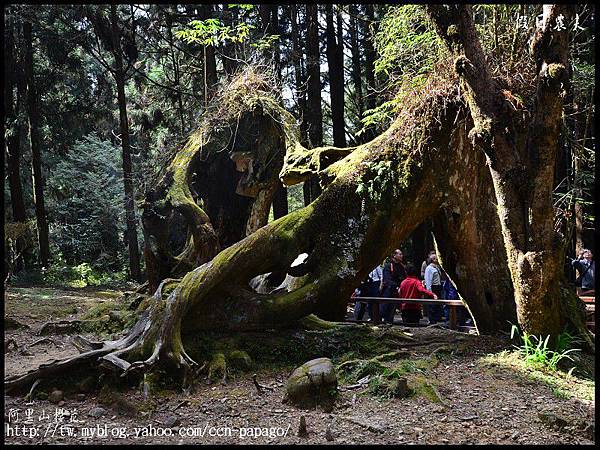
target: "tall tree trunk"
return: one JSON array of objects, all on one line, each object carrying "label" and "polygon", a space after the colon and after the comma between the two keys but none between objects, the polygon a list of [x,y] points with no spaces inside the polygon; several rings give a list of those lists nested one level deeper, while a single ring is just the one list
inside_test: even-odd
[{"label": "tall tree trunk", "polygon": [[32,164],[33,188],[37,227],[40,256],[40,261],[43,267],[48,267],[50,258],[48,224],[45,211],[41,154],[40,122],[37,101],[37,96],[33,68],[32,27],[31,22],[25,21],[23,25],[23,32],[25,48],[24,65],[25,78],[27,83],[27,97],[26,106],[29,123],[29,135],[32,154]]},{"label": "tall tree trunk", "polygon": [[[362,128],[361,120],[365,111],[362,84],[362,67],[360,49],[359,45],[358,26],[357,21],[358,9],[356,5],[349,5],[350,19],[350,28],[349,32],[350,38],[350,43],[352,59],[352,79],[354,87],[354,100],[356,105],[357,115],[357,130]],[[357,139],[358,143],[366,142],[364,135]]]},{"label": "tall tree trunk", "polygon": [[140,258],[137,236],[134,199],[135,201],[135,196],[133,184],[133,174],[131,156],[129,128],[125,92],[125,75],[123,69],[123,65],[120,40],[120,32],[118,23],[117,6],[114,4],[111,5],[111,19],[113,46],[113,54],[115,61],[114,74],[117,87],[117,91],[120,121],[120,126],[122,149],[122,160],[124,187],[124,203],[126,215],[126,231],[129,254],[129,260],[130,276],[137,281],[141,281]]},{"label": "tall tree trunk", "polygon": [[372,109],[376,107],[376,96],[375,65],[376,53],[374,47],[374,36],[372,28],[375,20],[374,13],[374,6],[370,4],[365,5],[365,15],[367,19],[363,26],[363,42],[365,57],[366,98],[366,106],[368,109]]},{"label": "tall tree trunk", "polygon": [[[266,35],[282,35],[279,26],[278,5],[264,4],[260,4],[259,9],[262,25],[262,32]],[[288,211],[287,188],[278,180],[276,190],[273,196],[273,214],[275,219],[287,215]],[[273,44],[273,47],[265,50],[265,57],[272,61],[272,65],[277,85],[280,90],[282,88],[281,59],[279,44],[278,42]]]},{"label": "tall tree trunk", "polygon": [[[7,128],[11,132],[5,134],[5,152],[7,157],[8,180],[11,199],[12,221],[21,223],[26,222],[27,217],[23,195],[20,166],[21,162],[21,122],[19,118],[19,108],[21,104],[24,87],[23,82],[24,78],[21,72],[22,66],[16,63],[16,52],[14,34],[15,30],[13,21],[9,19],[7,24],[5,44],[5,82],[4,86],[5,94],[4,100]],[[25,248],[24,238],[18,238],[15,244],[16,255],[19,255],[14,263],[13,273],[17,273],[25,267],[24,258],[22,254]],[[13,94],[17,87],[17,97]]]},{"label": "tall tree trunk", "polygon": [[23,77],[18,73],[20,66],[16,64],[14,39],[14,27],[12,21],[9,21],[7,25],[5,44],[5,68],[4,101],[6,120],[10,125],[12,131],[6,136],[5,143],[5,150],[7,155],[9,188],[11,196],[11,203],[13,218],[13,222],[24,222],[27,220],[21,180],[20,165],[21,154],[20,135],[21,130],[20,123],[18,119],[19,99],[17,94],[16,100],[14,93],[18,79]]},{"label": "tall tree trunk", "polygon": [[514,290],[519,324],[529,334],[558,336],[569,316],[565,302],[561,302],[562,258],[563,250],[553,228],[554,218],[552,196],[556,155],[561,123],[564,90],[569,80],[568,66],[569,30],[556,28],[557,16],[562,15],[568,24],[572,9],[565,5],[544,5],[543,20],[532,43],[532,48],[537,65],[538,81],[533,114],[526,130],[525,146],[517,146],[519,132],[513,124],[513,112],[506,104],[504,94],[493,80],[476,32],[470,7],[464,5],[447,7],[432,5],[428,7],[439,33],[456,57],[455,66],[465,90],[465,94],[475,126],[468,134],[474,144],[485,153],[494,186],[505,249]]},{"label": "tall tree trunk", "polygon": [[320,70],[320,56],[318,26],[318,6],[310,3],[307,7],[307,65],[308,87],[307,113],[308,133],[310,146],[315,147],[322,145],[323,139],[321,93]]},{"label": "tall tree trunk", "polygon": [[[239,65],[236,54],[236,44],[228,41],[223,44],[221,52],[223,68],[226,75],[229,75],[233,74]],[[232,27],[236,25],[237,15],[236,8],[229,8],[227,4],[222,4],[221,19],[224,25]]]},{"label": "tall tree trunk", "polygon": [[340,38],[341,32],[341,20],[338,19],[337,26],[337,34],[334,25],[334,13],[332,4],[326,4],[326,31],[327,57],[329,72],[330,93],[331,101],[331,110],[333,129],[333,140],[335,146],[342,147],[346,145],[345,132],[344,109],[344,77],[343,54],[343,42]]},{"label": "tall tree trunk", "polygon": [[[374,109],[377,105],[377,99],[375,69],[376,52],[374,46],[374,34],[373,29],[375,20],[374,5],[368,3],[365,7],[365,14],[367,21],[363,22],[362,30],[363,34],[363,43],[365,59],[365,72],[366,90],[365,101],[367,109]],[[369,126],[364,134],[367,141],[370,140],[376,136],[376,130],[374,126]]]},{"label": "tall tree trunk", "polygon": [[298,106],[297,114],[300,120],[300,141],[304,146],[308,145],[306,118],[306,78],[302,67],[303,53],[300,43],[298,20],[298,10],[296,4],[290,4],[290,11],[291,32],[292,48],[292,61],[294,69],[295,95],[297,100]]},{"label": "tall tree trunk", "polygon": [[[308,93],[306,117],[309,143],[311,147],[317,147],[323,145],[323,129],[322,124],[323,118],[321,100],[320,63],[319,37],[318,30],[318,5],[309,3],[306,7],[307,33],[307,61]],[[311,202],[318,197],[321,191],[317,178],[313,178],[304,183],[309,188],[309,196]]]},{"label": "tall tree trunk", "polygon": [[174,5],[175,11],[171,11],[169,7],[165,8],[164,12],[165,14],[165,21],[167,29],[167,42],[169,46],[169,53],[171,60],[173,71],[173,80],[174,78],[173,86],[176,92],[175,92],[178,108],[178,112],[180,123],[180,135],[184,135],[186,129],[185,110],[183,104],[180,81],[180,71],[179,62],[175,52],[173,41],[172,27],[173,23],[172,16],[177,14],[177,5]]},{"label": "tall tree trunk", "polygon": [[[296,4],[290,4],[290,11],[291,32],[292,48],[292,60],[294,69],[295,91],[298,107],[298,114],[300,121],[300,141],[304,146],[308,146],[308,137],[306,87],[306,78],[302,67],[303,55],[302,49],[300,45],[298,9]],[[303,184],[303,200],[306,207],[311,201],[311,185],[309,180]]]},{"label": "tall tree trunk", "polygon": [[[288,198],[287,187],[278,180],[278,185],[273,198],[273,211],[274,219],[277,219],[288,214]],[[274,45],[273,54],[275,75],[279,89],[282,89],[283,80],[282,75],[281,58],[280,39]],[[270,33],[277,35],[282,36],[282,32],[280,28],[279,11],[279,5],[271,5]]]},{"label": "tall tree trunk", "polygon": [[272,34],[278,35],[281,37],[274,44],[273,54],[274,52],[274,69],[277,82],[279,89],[281,89],[283,81],[282,77],[281,54],[281,41],[282,31],[280,26],[279,9],[279,5],[271,5],[271,29]]},{"label": "tall tree trunk", "polygon": [[[205,106],[211,101],[215,91],[218,80],[215,51],[214,45],[203,45],[204,78],[205,92],[204,91],[205,101]],[[214,6],[211,4],[204,4],[199,7],[202,20],[214,17]]]}]

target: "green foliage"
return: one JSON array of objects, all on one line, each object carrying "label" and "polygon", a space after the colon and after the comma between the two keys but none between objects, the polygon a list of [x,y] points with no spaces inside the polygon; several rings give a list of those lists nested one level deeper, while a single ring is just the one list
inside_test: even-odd
[{"label": "green foliage", "polygon": [[374,203],[378,203],[381,199],[387,193],[394,188],[395,172],[392,168],[392,161],[382,160],[381,161],[365,163],[365,172],[357,184],[356,193],[362,197]]},{"label": "green foliage", "polygon": [[[556,350],[551,350],[548,345],[550,337],[549,334],[544,340],[541,336],[537,337],[524,332],[520,335],[519,328],[513,324],[511,331],[511,339],[516,335],[520,338],[521,342],[520,346],[512,345],[516,348],[526,364],[536,367],[543,367],[555,372],[559,362],[565,358],[573,361],[573,358],[568,354],[573,352],[580,351],[580,349],[567,348],[573,343],[573,336],[564,331],[557,339]],[[573,369],[574,368],[570,368],[570,373]]]},{"label": "green foliage", "polygon": [[124,282],[128,276],[125,269],[118,272],[108,271],[93,266],[85,262],[77,265],[69,265],[65,260],[61,253],[57,252],[53,258],[52,263],[47,271],[43,272],[42,277],[39,281],[53,285],[65,285],[70,287],[81,288],[88,286],[94,286],[109,285],[115,282]]},{"label": "green foliage", "polygon": [[253,10],[255,5],[253,4],[228,4],[228,8],[236,8],[236,7],[242,10],[249,11]]},{"label": "green foliage", "polygon": [[52,235],[54,243],[67,262],[74,265],[82,261],[94,261],[96,266],[102,266],[106,269],[119,270],[121,266],[120,256],[123,251],[119,236],[124,231],[123,192],[123,184],[121,179],[120,152],[118,148],[92,134],[77,142],[57,165],[48,181],[48,190],[54,194],[48,208],[52,211]]},{"label": "green foliage", "polygon": [[391,98],[375,108],[365,111],[365,115],[362,121],[363,127],[358,134],[362,134],[370,127],[374,126],[387,127],[396,116],[399,109],[404,103],[405,97],[424,85],[433,70],[436,63],[446,55],[444,47],[441,40],[430,22],[423,5],[400,5],[389,8],[379,25],[379,30],[375,37],[374,45],[379,57],[375,62],[375,74],[386,80],[382,90],[394,94]]},{"label": "green foliage", "polygon": [[249,44],[253,47],[260,51],[264,51],[272,48],[280,39],[280,35],[272,34],[274,35],[266,35],[262,38],[258,39],[256,42]]},{"label": "green foliage", "polygon": [[375,63],[375,73],[384,73],[388,76],[396,75],[413,77],[417,75],[426,74],[432,71],[437,57],[441,55],[443,47],[440,38],[430,23],[423,5],[401,5],[390,8],[381,21],[379,31],[375,37],[375,46],[380,56]]},{"label": "green foliage", "polygon": [[255,26],[240,22],[232,26],[225,25],[218,19],[210,18],[203,20],[194,20],[189,22],[188,27],[180,29],[175,32],[175,36],[189,44],[192,43],[199,43],[203,45],[208,45],[215,46],[229,42],[236,43],[243,43],[249,36],[251,31]]}]

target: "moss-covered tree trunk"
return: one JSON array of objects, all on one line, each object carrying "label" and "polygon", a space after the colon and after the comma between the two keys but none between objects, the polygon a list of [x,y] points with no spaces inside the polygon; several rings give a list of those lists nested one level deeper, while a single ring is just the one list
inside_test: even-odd
[{"label": "moss-covered tree trunk", "polygon": [[[260,330],[291,326],[312,313],[326,319],[340,320],[344,317],[348,300],[354,288],[382,258],[407,237],[421,222],[443,210],[458,210],[464,214],[462,221],[473,227],[489,226],[489,239],[500,241],[500,235],[493,236],[500,228],[492,208],[483,208],[478,216],[469,216],[467,212],[475,204],[483,205],[491,192],[489,174],[485,171],[475,171],[482,186],[463,202],[463,191],[470,188],[460,174],[479,166],[478,155],[465,137],[467,113],[458,100],[447,102],[448,93],[427,97],[420,106],[404,112],[387,132],[363,145],[348,149],[329,147],[307,150],[298,143],[298,134],[285,110],[279,112],[288,151],[280,178],[289,185],[317,175],[324,189],[322,194],[309,205],[264,226],[185,275],[179,282],[163,282],[144,313],[127,338],[97,345],[79,357],[79,361],[101,361],[127,373],[159,364],[171,367],[188,367],[194,364],[184,349],[182,336],[210,330]],[[497,329],[503,321],[515,315],[511,295],[507,269],[495,272],[494,279],[478,279],[479,260],[460,254],[453,259],[457,285],[474,314],[484,328]],[[260,295],[250,287],[250,279],[272,271],[284,271],[293,278],[286,288]],[[481,292],[488,284],[508,287],[495,289],[495,303],[505,305],[492,312]],[[40,373],[13,378],[6,385],[11,388],[22,386]],[[308,254],[303,264],[292,266],[297,257],[303,253]],[[67,367],[75,361],[65,361],[43,369],[52,372],[60,363]],[[501,270],[503,260],[491,259]],[[474,242],[480,234],[475,233],[468,243]],[[507,317],[498,316],[498,311],[507,312]]]},{"label": "moss-covered tree trunk", "polygon": [[552,199],[555,163],[558,147],[563,101],[569,79],[568,64],[569,31],[567,26],[556,26],[560,15],[567,24],[571,15],[571,7],[567,5],[546,5],[543,9],[543,18],[532,43],[532,51],[537,64],[537,88],[531,118],[523,121],[508,104],[506,92],[492,76],[476,32],[470,7],[463,5],[431,5],[429,10],[440,35],[456,58],[455,67],[465,91],[465,95],[474,123],[469,135],[475,146],[484,152],[493,183],[503,240],[514,291],[519,324],[525,332],[536,335],[551,335],[555,337],[563,330],[571,310],[575,307],[568,299],[561,299],[560,285],[563,280],[563,250],[560,238],[553,228],[554,214]]},{"label": "moss-covered tree trunk", "polygon": [[252,71],[248,71],[232,79],[216,96],[209,111],[197,130],[176,154],[155,187],[146,193],[142,219],[145,241],[144,251],[150,291],[154,292],[163,279],[177,278],[213,258],[219,250],[235,243],[267,223],[269,211],[274,195],[280,183],[277,176],[282,167],[285,150],[284,133],[277,119],[280,106],[275,103],[268,80]]}]

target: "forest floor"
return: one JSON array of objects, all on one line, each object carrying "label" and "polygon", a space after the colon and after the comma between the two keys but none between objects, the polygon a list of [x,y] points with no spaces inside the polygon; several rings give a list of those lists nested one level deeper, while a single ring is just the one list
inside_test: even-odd
[{"label": "forest floor", "polygon": [[[52,385],[39,384],[34,400],[25,400],[23,396],[5,396],[5,441],[10,444],[75,443],[215,443],[404,444],[593,444],[595,434],[595,388],[594,355],[581,355],[571,376],[561,371],[554,373],[526,367],[514,353],[507,337],[474,336],[437,328],[402,328],[418,340],[459,342],[432,350],[431,346],[399,348],[413,369],[412,375],[427,379],[430,394],[388,399],[375,396],[367,385],[350,388],[343,384],[332,412],[299,409],[282,402],[287,378],[294,366],[268,367],[231,375],[225,384],[201,380],[193,393],[165,391],[146,398],[138,388],[111,393],[107,402],[105,392],[94,390],[61,396]],[[22,288],[9,287],[5,300],[5,324],[13,324],[5,332],[5,376],[24,372],[45,362],[79,354],[71,342],[73,334],[37,335],[43,324],[50,321],[80,319],[88,312],[122,300],[122,292],[97,289]],[[308,437],[298,437],[300,416],[305,416]],[[259,393],[252,379],[254,373],[261,385],[270,387]],[[95,337],[93,332],[83,332],[82,336]],[[17,329],[15,321],[26,326]]]}]

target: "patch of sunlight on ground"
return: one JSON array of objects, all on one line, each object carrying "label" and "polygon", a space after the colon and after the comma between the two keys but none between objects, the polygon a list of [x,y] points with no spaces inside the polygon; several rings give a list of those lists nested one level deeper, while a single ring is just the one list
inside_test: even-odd
[{"label": "patch of sunlight on ground", "polygon": [[534,366],[525,362],[517,351],[510,351],[504,350],[498,353],[486,355],[480,358],[480,362],[485,365],[493,367],[498,367],[511,370],[531,381],[543,383],[550,387],[553,393],[556,397],[565,399],[574,398],[581,400],[593,401],[595,397],[595,381],[577,376],[579,372],[576,362],[568,362],[575,367],[571,375],[561,370],[552,371],[542,366]]}]

